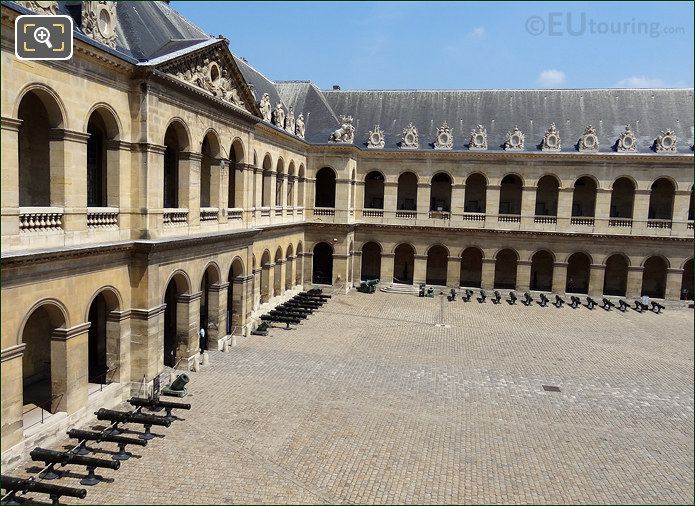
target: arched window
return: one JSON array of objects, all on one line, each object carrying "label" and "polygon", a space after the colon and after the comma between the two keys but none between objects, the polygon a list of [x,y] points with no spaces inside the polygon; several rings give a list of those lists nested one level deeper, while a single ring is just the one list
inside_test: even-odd
[{"label": "arched window", "polygon": [[414,260],[414,256],[415,252],[412,246],[404,243],[397,246],[394,251],[394,264],[393,283],[409,284],[413,284]]},{"label": "arched window", "polygon": [[507,174],[502,180],[500,186],[500,193],[499,214],[516,215],[521,215],[522,190],[522,182],[519,176],[512,174]]},{"label": "arched window", "polygon": [[190,333],[187,327],[187,321],[180,321],[178,317],[180,308],[182,312],[188,309],[185,302],[179,302],[179,297],[184,294],[189,293],[190,289],[186,278],[181,272],[177,272],[172,278],[168,284],[165,293],[164,300],[165,304],[164,325],[163,361],[165,366],[175,367],[178,361],[177,352],[177,346],[179,342],[179,336],[186,336]]},{"label": "arched window", "polygon": [[554,266],[554,259],[552,254],[544,249],[535,253],[532,258],[530,277],[531,275],[530,284],[531,290],[546,291],[552,290],[552,282]]},{"label": "arched window", "polygon": [[331,285],[333,277],[333,250],[331,246],[323,241],[314,245],[313,256],[313,269],[312,282],[315,284],[324,284]]},{"label": "arched window", "polygon": [[566,291],[568,293],[572,293],[587,294],[589,289],[590,275],[590,268],[591,260],[585,253],[578,252],[571,255],[568,260],[567,270]]},{"label": "arched window", "polygon": [[107,207],[107,171],[106,128],[100,114],[94,112],[90,118],[88,124],[87,132],[89,136],[87,142],[87,207]]},{"label": "arched window", "polygon": [[384,205],[384,177],[379,171],[372,171],[365,176],[364,199],[364,209],[383,209]]},{"label": "arched window", "polygon": [[283,281],[282,272],[283,254],[282,249],[278,247],[275,254],[274,261],[274,295],[277,296],[282,294],[284,284]]},{"label": "arched window", "polygon": [[298,175],[298,194],[297,203],[298,207],[304,207],[305,203],[304,204],[305,181],[306,181],[305,176],[305,170],[303,165],[300,165]]},{"label": "arched window", "polygon": [[464,211],[468,213],[486,213],[486,196],[487,182],[484,176],[479,173],[475,173],[468,176],[465,184]]},{"label": "arched window", "polygon": [[229,152],[230,156],[229,181],[228,188],[228,208],[239,208],[243,207],[243,184],[244,180],[243,175],[243,170],[247,170],[244,166],[244,152],[243,145],[238,138],[232,144]]},{"label": "arched window", "polygon": [[582,176],[575,183],[573,192],[572,215],[574,217],[594,217],[597,187],[595,181],[591,178],[587,176]]},{"label": "arched window", "polygon": [[669,180],[665,178],[659,178],[652,184],[651,189],[649,205],[648,219],[665,220],[671,220],[673,215],[673,206],[675,191],[673,183]]},{"label": "arched window", "polygon": [[279,159],[277,165],[276,174],[275,197],[275,207],[284,207],[285,205],[284,199],[283,184],[285,178],[284,167],[284,161],[281,159]]},{"label": "arched window", "polygon": [[214,161],[214,157],[211,146],[210,138],[210,134],[207,134],[203,140],[201,151],[202,158],[201,162],[200,183],[200,207],[211,207],[211,171]]},{"label": "arched window", "polygon": [[610,218],[621,218],[632,219],[635,193],[635,187],[633,182],[629,178],[621,177],[613,183],[611,194],[610,213]]},{"label": "arched window", "polygon": [[556,177],[551,175],[545,175],[538,181],[536,193],[535,216],[557,216],[557,211],[559,187],[559,183]]},{"label": "arched window", "polygon": [[289,207],[295,207],[294,199],[294,195],[296,180],[295,166],[293,161],[291,161],[288,170],[287,188],[286,197],[286,205]]},{"label": "arched window", "polygon": [[397,194],[397,210],[404,210],[415,211],[417,208],[417,176],[411,172],[404,172],[399,176]]},{"label": "arched window", "polygon": [[445,173],[439,173],[434,175],[431,181],[431,188],[430,211],[441,212],[450,212],[451,208],[452,181],[449,175]]},{"label": "arched window", "polygon": [[336,174],[330,167],[324,167],[316,173],[315,190],[315,207],[331,208],[335,208],[336,182]]},{"label": "arched window", "polygon": [[244,267],[241,258],[235,258],[230,268],[227,280],[229,284],[227,289],[226,326],[226,334],[231,335],[239,333],[245,317],[243,313],[243,300],[244,294],[243,285]]},{"label": "arched window", "polygon": [[263,303],[268,302],[272,296],[272,288],[270,285],[270,252],[267,250],[265,250],[262,256],[261,261],[261,269],[260,292],[260,302]]}]

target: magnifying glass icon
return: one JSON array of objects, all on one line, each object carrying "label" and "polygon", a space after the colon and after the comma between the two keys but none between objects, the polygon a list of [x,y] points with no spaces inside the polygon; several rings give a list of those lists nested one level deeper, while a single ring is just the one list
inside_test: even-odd
[{"label": "magnifying glass icon", "polygon": [[53,47],[50,41],[50,33],[48,29],[44,27],[38,27],[34,32],[34,37],[37,43],[41,44],[45,44],[49,49]]}]

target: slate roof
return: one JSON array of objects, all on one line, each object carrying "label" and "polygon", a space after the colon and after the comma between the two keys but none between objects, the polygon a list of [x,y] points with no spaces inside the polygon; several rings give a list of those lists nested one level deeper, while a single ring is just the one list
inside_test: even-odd
[{"label": "slate roof", "polygon": [[[571,90],[459,90],[451,91],[429,90],[399,91],[324,91],[323,94],[336,115],[352,115],[355,128],[355,144],[365,148],[368,131],[378,124],[385,133],[385,149],[398,149],[403,129],[411,122],[418,128],[420,149],[432,149],[438,127],[446,120],[454,135],[454,150],[467,150],[472,129],[480,124],[488,130],[488,151],[501,151],[507,132],[517,126],[525,135],[525,152],[538,151],[546,130],[554,121],[561,135],[563,152],[577,151],[576,145],[586,126],[590,124],[596,128],[600,145],[599,152],[613,152],[614,145],[628,123],[632,126],[638,141],[638,152],[650,153],[655,139],[662,130],[673,128],[678,138],[678,153],[690,153],[693,140],[693,89],[575,89]],[[326,128],[315,132],[309,124],[310,140],[317,142],[327,142],[332,130]]]}]

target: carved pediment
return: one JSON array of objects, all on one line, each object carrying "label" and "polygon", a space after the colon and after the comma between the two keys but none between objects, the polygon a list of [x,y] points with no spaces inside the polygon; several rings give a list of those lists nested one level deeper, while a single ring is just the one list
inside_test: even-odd
[{"label": "carved pediment", "polygon": [[246,110],[260,117],[261,116],[250,89],[243,77],[227,48],[220,44],[182,56],[164,64],[159,69],[165,73],[183,82],[225,102]]}]

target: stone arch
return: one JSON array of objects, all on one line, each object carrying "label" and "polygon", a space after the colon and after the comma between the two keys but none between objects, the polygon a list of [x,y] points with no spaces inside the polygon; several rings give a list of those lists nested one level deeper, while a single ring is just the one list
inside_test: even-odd
[{"label": "stone arch", "polygon": [[53,299],[45,299],[36,303],[25,316],[18,335],[18,344],[25,344],[22,356],[22,406],[35,406],[52,413],[59,411],[65,411],[66,402],[67,386],[63,378],[67,375],[64,353],[52,343],[51,336],[59,329],[70,328],[65,307],[62,303]]},{"label": "stone arch", "polygon": [[540,249],[531,256],[530,283],[529,285],[531,290],[548,291],[552,291],[552,285],[555,257],[551,251],[544,249]]},{"label": "stone arch", "polygon": [[219,207],[219,194],[215,200],[212,189],[212,178],[213,166],[218,163],[217,161],[221,156],[221,146],[217,132],[210,127],[204,135],[201,146],[200,187],[200,191],[199,200],[201,208],[208,207]]},{"label": "stone arch", "polygon": [[611,196],[609,218],[620,218],[633,219],[633,214],[635,194],[637,186],[633,178],[626,176],[622,176],[614,180],[611,190]]},{"label": "stone arch", "polygon": [[283,183],[285,179],[285,161],[281,155],[278,159],[276,167],[276,174],[275,197],[275,207],[283,207],[287,204],[283,201],[285,197],[283,189]]},{"label": "stone arch", "polygon": [[273,164],[271,155],[267,152],[264,157],[262,166],[261,193],[261,207],[271,207],[271,187]]},{"label": "stone arch", "polygon": [[165,305],[164,316],[163,362],[165,366],[175,367],[183,357],[182,352],[188,345],[190,337],[190,331],[188,318],[179,316],[187,313],[187,301],[180,299],[183,295],[191,293],[192,284],[188,275],[185,271],[179,269],[173,272],[166,283],[163,295],[163,301]]},{"label": "stone arch", "polygon": [[430,181],[430,211],[439,212],[451,212],[451,203],[453,179],[451,175],[445,171],[440,171],[433,175]]},{"label": "stone arch", "polygon": [[190,135],[187,126],[179,120],[172,120],[167,127],[164,138],[164,142],[165,150],[163,160],[164,164],[163,177],[163,208],[177,208],[182,204],[181,199],[182,195],[179,187],[180,159],[182,153],[187,151],[190,145]]},{"label": "stone arch", "polygon": [[110,316],[122,308],[122,298],[117,289],[107,286],[99,289],[92,297],[88,305],[85,321],[90,323],[88,334],[88,382],[102,384],[110,383],[116,379],[123,376],[123,372],[118,370],[121,364],[120,357],[125,350],[121,350],[121,323],[120,318],[114,318]]},{"label": "stone arch", "polygon": [[364,183],[364,195],[363,208],[368,209],[384,209],[384,190],[385,178],[383,173],[377,170],[372,170],[365,176]]},{"label": "stone arch", "polygon": [[21,122],[18,127],[17,145],[19,200],[20,207],[61,205],[62,201],[57,187],[60,183],[57,174],[64,163],[63,156],[64,142],[51,139],[51,133],[53,129],[63,128],[66,122],[63,107],[58,98],[50,88],[36,85],[25,88],[17,103],[16,116]]},{"label": "stone arch", "polygon": [[667,271],[670,265],[667,259],[660,255],[652,255],[644,260],[643,265],[644,268],[643,273],[641,293],[650,297],[657,298],[665,298],[667,278]]},{"label": "stone arch", "polygon": [[268,302],[272,296],[272,288],[270,285],[270,278],[271,258],[269,249],[265,249],[262,253],[260,267],[261,265],[260,296],[261,303]]},{"label": "stone arch", "polygon": [[429,247],[427,251],[426,272],[426,284],[446,286],[447,282],[448,259],[449,253],[448,249],[442,244],[436,244]]},{"label": "stone arch", "polygon": [[304,262],[303,244],[300,240],[297,245],[295,257],[296,257],[296,264],[295,272],[296,270],[295,279],[295,284],[299,285],[303,284]]},{"label": "stone arch", "polygon": [[416,251],[412,244],[404,242],[405,243],[399,243],[394,249],[394,260],[393,283],[413,284],[414,268],[414,258]]},{"label": "stone arch", "polygon": [[298,171],[298,189],[297,202],[298,206],[303,208],[305,204],[304,199],[306,179],[305,173],[305,169],[304,164],[300,163]]},{"label": "stone arch", "polygon": [[[185,271],[181,269],[177,269],[169,275],[166,284],[163,286],[167,286],[173,281],[175,284],[176,290],[178,294],[191,293],[193,285],[191,281],[190,277]],[[165,302],[163,298],[161,302]]]},{"label": "stone arch", "polygon": [[85,131],[89,136],[87,140],[87,164],[86,168],[87,190],[87,207],[104,207],[108,206],[117,207],[119,203],[120,151],[109,146],[109,141],[116,141],[121,135],[121,126],[119,118],[110,106],[101,103],[92,107],[85,126]]},{"label": "stone arch", "polygon": [[588,294],[590,283],[590,267],[592,263],[592,259],[590,255],[582,251],[571,253],[567,260],[567,277],[565,289],[566,293],[573,293]]},{"label": "stone arch", "polygon": [[46,109],[51,128],[70,128],[67,111],[63,102],[57,92],[47,85],[40,83],[30,83],[23,88],[19,93],[15,102],[13,113],[15,118],[19,119],[19,110],[21,103],[28,94],[32,93],[36,95]]},{"label": "stone arch", "polygon": [[473,172],[467,176],[465,183],[464,208],[464,212],[471,213],[486,213],[486,197],[488,181],[485,175],[480,172]]},{"label": "stone arch", "polygon": [[294,280],[294,275],[293,271],[294,267],[294,248],[291,242],[287,247],[285,251],[286,260],[285,265],[285,290],[289,290],[292,288]]},{"label": "stone arch", "polygon": [[239,333],[245,321],[244,300],[244,294],[245,270],[244,263],[241,257],[235,256],[230,266],[227,278],[228,285],[227,288],[226,314],[226,335],[234,335],[235,332]]},{"label": "stone arch", "polygon": [[583,175],[575,180],[573,187],[572,217],[595,217],[595,212],[596,200],[598,185],[597,181],[592,175]]},{"label": "stone arch", "polygon": [[504,248],[497,251],[495,258],[494,288],[511,289],[515,289],[516,285],[517,267],[519,258],[519,254],[516,250],[509,248]]},{"label": "stone arch", "polygon": [[229,151],[229,158],[230,164],[228,176],[228,195],[227,208],[239,208],[243,207],[244,183],[243,171],[246,170],[245,163],[245,149],[243,143],[240,138],[236,137],[231,144]]},{"label": "stone arch", "polygon": [[219,330],[222,323],[220,320],[219,309],[217,302],[219,295],[219,285],[221,278],[221,270],[216,262],[210,261],[202,271],[200,285],[199,328],[205,330],[205,335],[200,337],[199,345],[202,350],[207,349],[218,350],[217,343],[219,337]]},{"label": "stone arch", "polygon": [[291,160],[288,167],[287,180],[286,205],[289,207],[294,207],[294,201],[296,174],[296,169],[294,160]]},{"label": "stone arch", "polygon": [[603,294],[615,296],[626,296],[627,292],[628,269],[630,265],[630,260],[624,253],[613,253],[605,259],[604,263],[605,267],[604,278]]},{"label": "stone arch", "polygon": [[470,246],[461,251],[460,255],[461,259],[460,274],[459,285],[465,287],[475,287],[480,288],[482,281],[482,263],[484,256],[483,250],[476,246]]},{"label": "stone arch", "polygon": [[88,133],[88,125],[90,120],[95,113],[100,115],[104,122],[106,129],[105,133],[108,139],[119,140],[123,134],[123,128],[121,119],[115,109],[107,103],[103,102],[98,102],[91,107],[84,120],[82,132]]},{"label": "stone arch", "polygon": [[520,215],[522,206],[522,197],[523,179],[519,174],[513,173],[508,173],[500,180],[500,199],[498,213],[500,214],[515,215]]},{"label": "stone arch", "polygon": [[316,172],[315,187],[315,207],[335,208],[336,184],[336,172],[330,167],[325,166]]},{"label": "stone arch", "polygon": [[405,171],[399,174],[397,185],[397,210],[417,211],[417,197],[418,177],[413,171]]},{"label": "stone arch", "polygon": [[367,241],[362,245],[361,252],[361,280],[381,279],[381,257],[383,249],[380,243],[376,241]]},{"label": "stone arch", "polygon": [[686,260],[682,266],[683,272],[681,281],[680,300],[693,300],[694,289],[693,288],[694,273],[693,272],[693,258],[689,258],[691,259]]},{"label": "stone arch", "polygon": [[282,294],[284,285],[283,280],[282,271],[282,267],[284,260],[283,252],[281,246],[278,246],[275,253],[274,258],[274,295],[278,295]]},{"label": "stone arch", "polygon": [[322,241],[315,244],[313,249],[312,264],[312,282],[315,284],[332,284],[333,274],[333,255],[334,251],[332,246],[328,243]]},{"label": "stone arch", "polygon": [[653,220],[672,220],[673,216],[673,209],[676,190],[677,186],[670,177],[659,177],[654,181],[650,187],[650,196],[648,214],[648,219]]},{"label": "stone arch", "polygon": [[536,189],[536,202],[534,212],[536,216],[557,216],[557,210],[559,197],[560,179],[553,174],[545,174],[537,180]]}]

